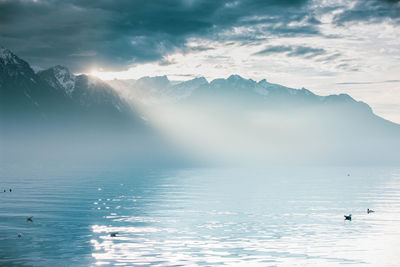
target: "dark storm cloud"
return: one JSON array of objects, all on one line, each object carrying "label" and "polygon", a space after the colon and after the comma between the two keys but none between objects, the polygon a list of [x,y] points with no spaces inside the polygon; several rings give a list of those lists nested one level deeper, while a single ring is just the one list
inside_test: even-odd
[{"label": "dark storm cloud", "polygon": [[[82,71],[91,66],[100,66],[106,69],[126,68],[129,64],[160,60],[167,54],[177,50],[190,51],[186,46],[187,39],[191,37],[200,37],[218,40],[222,38],[229,40],[229,35],[224,36],[223,33],[229,33],[236,27],[261,25],[247,35],[231,34],[232,40],[237,40],[241,38],[245,41],[252,38],[261,40],[270,34],[280,35],[312,34],[319,33],[316,28],[317,20],[313,19],[306,7],[308,0],[245,0],[232,1],[158,0],[122,0],[118,1],[100,0],[93,1],[85,0],[66,1],[46,0],[31,1],[27,0],[2,0],[0,4],[0,43],[37,65],[65,64],[77,71]],[[289,22],[305,20],[305,25],[296,27],[288,26]],[[258,18],[271,18],[257,21]]]},{"label": "dark storm cloud", "polygon": [[[68,1],[62,0],[0,0],[0,44],[9,48],[35,65],[46,67],[51,65],[62,64],[69,66],[75,71],[87,71],[92,65],[106,69],[117,69],[126,68],[131,64],[163,60],[166,55],[175,51],[189,53],[213,48],[199,46],[198,49],[187,47],[187,41],[191,36],[227,43],[260,45],[270,38],[283,37],[299,37],[321,35],[319,28],[320,22],[309,5],[309,0],[238,0],[234,1],[222,0],[218,1],[204,0],[75,0]],[[368,0],[357,3],[352,10],[345,10],[334,18],[337,25],[351,21],[372,18],[390,18],[395,19],[398,14],[398,1],[386,0]],[[293,56],[301,55],[302,51],[291,51]],[[312,51],[309,55],[315,55],[319,51]]]},{"label": "dark storm cloud", "polygon": [[337,25],[342,25],[347,23],[362,22],[377,23],[389,20],[394,23],[400,23],[400,0],[358,0],[352,8],[339,13],[334,17],[334,23]]},{"label": "dark storm cloud", "polygon": [[258,52],[253,55],[266,55],[280,53],[284,53],[288,56],[294,57],[313,58],[313,57],[326,54],[328,52],[324,49],[320,48],[316,48],[305,46],[288,46],[281,45],[277,46],[270,46],[265,49]]}]

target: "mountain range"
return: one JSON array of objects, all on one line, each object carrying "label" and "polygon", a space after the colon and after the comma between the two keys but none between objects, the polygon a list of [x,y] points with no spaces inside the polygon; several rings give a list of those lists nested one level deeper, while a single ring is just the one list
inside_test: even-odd
[{"label": "mountain range", "polygon": [[149,156],[149,150],[156,150],[150,147],[158,147],[160,151],[168,145],[134,109],[131,104],[124,99],[111,86],[97,78],[86,75],[74,75],[64,66],[55,66],[48,69],[35,72],[29,64],[6,48],[0,48],[0,145],[2,149],[1,162],[35,161],[40,158],[52,161],[60,160],[64,158],[80,160],[91,158],[120,158],[133,157],[137,158]]},{"label": "mountain range", "polygon": [[131,107],[125,100],[121,98],[117,92],[106,83],[96,78],[82,74],[77,76],[73,74],[65,67],[61,66],[57,66],[35,73],[28,63],[17,56],[7,49],[1,47],[0,52],[0,95],[1,115],[4,121],[15,116],[29,117],[34,120],[36,119],[45,121],[68,120],[78,121],[86,123],[93,120],[102,120],[111,124],[118,122],[133,122],[140,123],[140,120],[133,111]]},{"label": "mountain range", "polygon": [[236,101],[244,103],[244,100],[251,100],[250,105],[256,105],[261,103],[265,107],[273,107],[284,106],[291,107],[301,105],[307,105],[320,104],[325,105],[342,103],[352,105],[364,109],[367,113],[372,113],[372,109],[365,103],[360,101],[355,100],[347,94],[319,96],[304,88],[298,89],[291,88],[268,82],[264,79],[258,82],[251,79],[245,79],[238,75],[232,75],[226,79],[216,79],[209,82],[203,77],[195,78],[191,80],[178,83],[169,81],[167,76],[145,77],[135,80],[112,80],[107,82],[121,93],[124,98],[139,104],[148,105],[158,105],[203,99],[219,99],[224,98],[230,101]]},{"label": "mountain range", "polygon": [[165,136],[189,146],[189,150],[202,151],[201,156],[213,159],[211,155],[235,157],[239,160],[245,157],[251,158],[256,153],[263,161],[280,156],[285,159],[299,158],[307,151],[314,151],[318,158],[328,157],[364,158],[367,151],[371,161],[384,158],[392,158],[399,147],[400,126],[376,116],[367,104],[356,100],[346,94],[323,96],[319,96],[304,88],[296,89],[268,82],[264,79],[258,82],[233,75],[226,79],[216,79],[209,82],[203,77],[183,82],[170,82],[166,76],[152,77],[144,77],[137,80],[114,80],[106,82],[88,75],[74,75],[67,68],[60,65],[36,72],[23,60],[6,48],[0,48],[0,122],[3,147],[24,139],[29,143],[34,132],[37,136],[45,136],[52,131],[55,137],[73,135],[75,139],[80,139],[80,133],[87,133],[83,143],[87,144],[103,133],[110,133],[107,137],[93,143],[109,143],[115,148],[115,140],[125,135],[124,144],[130,143],[137,148],[140,142],[137,135],[146,136],[146,144],[158,144],[152,147],[143,145],[141,151],[162,150],[162,144],[166,141],[159,136]]},{"label": "mountain range", "polygon": [[216,79],[209,82],[202,77],[179,83],[169,81],[166,76],[146,77],[135,80],[113,80],[108,83],[141,111],[142,115],[162,127],[162,131],[170,136],[188,145],[190,151],[200,151],[202,158],[216,159],[225,158],[242,163],[246,161],[266,163],[284,162],[301,163],[319,162],[341,164],[348,162],[356,162],[365,164],[382,163],[395,163],[400,155],[400,126],[376,115],[366,103],[357,101],[347,94],[320,96],[304,88],[296,89],[268,82],[264,79],[258,82],[235,75],[232,75],[226,79]]}]

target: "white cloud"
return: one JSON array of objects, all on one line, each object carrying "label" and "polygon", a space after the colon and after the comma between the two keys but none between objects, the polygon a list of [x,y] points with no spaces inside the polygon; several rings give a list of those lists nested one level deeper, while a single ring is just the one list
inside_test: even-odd
[{"label": "white cloud", "polygon": [[[179,51],[165,56],[164,60],[175,64],[161,64],[157,62],[134,65],[129,70],[120,72],[108,72],[94,71],[93,74],[103,79],[135,79],[145,76],[167,75],[171,80],[186,80],[194,77],[203,76],[210,80],[235,74],[258,80],[265,78],[273,82],[296,88],[305,87],[316,93],[323,95],[335,93],[347,93],[357,99],[368,103],[378,115],[396,122],[400,124],[400,111],[396,105],[400,105],[400,83],[378,83],[385,80],[400,80],[400,27],[387,21],[373,24],[362,22],[344,27],[337,26],[332,23],[334,15],[316,10],[316,16],[322,23],[319,27],[322,34],[318,35],[308,35],[304,37],[279,37],[267,36],[267,39],[250,42],[234,42],[196,38],[188,39],[188,47],[207,47],[213,49],[194,49],[183,52]],[[254,55],[267,46],[305,46],[325,50],[326,53],[316,55],[312,57],[298,56],[291,56],[287,53],[273,53],[266,55]],[[349,5],[349,1],[321,1],[318,8],[334,5]],[[235,28],[234,33],[239,34],[251,32],[253,28]],[[369,82],[361,85],[340,84],[345,82]]]}]

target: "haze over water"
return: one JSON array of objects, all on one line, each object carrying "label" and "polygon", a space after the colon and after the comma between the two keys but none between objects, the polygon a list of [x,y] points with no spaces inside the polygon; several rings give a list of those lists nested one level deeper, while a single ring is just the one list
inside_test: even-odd
[{"label": "haze over water", "polygon": [[[118,1],[0,0],[0,266],[335,266],[346,264],[357,266],[400,266],[400,0],[239,0],[231,1],[185,0]],[[367,215],[367,208],[376,211]]]},{"label": "haze over water", "polygon": [[[336,266],[341,264],[381,266],[397,266],[400,260],[400,233],[398,226],[400,219],[400,169],[395,167],[297,167],[253,169],[191,169],[139,170],[115,167],[87,170],[62,171],[36,170],[34,175],[2,169],[0,178],[3,189],[13,188],[12,192],[0,193],[0,265],[53,266],[62,262],[72,266],[104,265],[149,266],[237,266],[314,266]],[[343,221],[343,214],[353,214],[353,221]],[[376,213],[366,214],[366,208],[374,209]],[[33,216],[33,223],[26,221],[26,216]],[[111,237],[110,232],[118,232],[117,237]],[[23,233],[19,239],[17,233]]]}]

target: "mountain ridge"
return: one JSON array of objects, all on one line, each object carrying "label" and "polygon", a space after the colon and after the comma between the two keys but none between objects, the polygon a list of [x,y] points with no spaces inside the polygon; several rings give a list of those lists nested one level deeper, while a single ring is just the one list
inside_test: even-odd
[{"label": "mountain ridge", "polygon": [[[109,94],[114,101],[109,101],[114,105],[116,110],[127,110],[129,105],[124,99],[147,97],[152,99],[144,104],[159,104],[155,101],[156,95],[162,95],[162,101],[170,103],[188,98],[200,91],[207,91],[211,90],[215,92],[222,93],[220,89],[224,89],[228,86],[227,94],[235,91],[254,92],[261,98],[267,99],[273,95],[275,97],[274,101],[280,97],[303,99],[312,99],[315,103],[320,102],[324,104],[329,103],[344,103],[357,104],[372,112],[371,106],[361,101],[356,100],[347,94],[335,94],[324,96],[317,95],[305,88],[298,89],[287,87],[279,84],[269,83],[265,78],[257,82],[251,79],[246,79],[236,74],[232,74],[227,79],[220,78],[214,79],[209,82],[203,77],[198,77],[187,81],[176,83],[172,83],[166,75],[152,77],[146,76],[136,80],[116,80],[105,82],[93,77],[82,74],[77,76],[71,73],[66,67],[59,65],[42,70],[35,73],[28,63],[15,55],[8,48],[0,47],[0,73],[3,77],[0,77],[0,87],[4,88],[4,81],[5,83],[4,73],[8,74],[9,78],[19,78],[25,82],[30,81],[30,82],[43,87],[43,82],[47,83],[48,87],[54,89],[63,95],[72,98],[78,98],[77,102],[83,105],[94,105],[94,103],[87,103],[90,99],[90,86],[97,83],[104,90],[100,90],[105,94]],[[87,87],[86,92],[74,93],[74,90],[78,83],[82,87]],[[132,87],[137,87],[137,95],[131,95]],[[30,98],[29,91],[30,88],[24,91],[25,96]],[[39,106],[38,102],[31,99],[32,105]],[[122,91],[116,87],[122,87],[126,87]],[[105,102],[107,100],[99,98],[97,100]],[[152,96],[147,96],[148,92],[151,92]],[[45,93],[49,93],[46,87]],[[111,85],[108,89],[106,84]],[[23,80],[20,76],[25,76]],[[115,86],[118,82],[120,86]],[[121,101],[117,101],[119,97]],[[85,100],[80,98],[85,97]]]},{"label": "mountain ridge", "polygon": [[15,55],[10,50],[2,48],[0,55],[0,168],[15,165],[28,166],[36,166],[41,164],[72,165],[84,163],[90,164],[108,164],[112,162],[120,162],[140,164],[162,164],[176,160],[177,153],[169,152],[168,160],[163,153],[168,150],[170,145],[136,110],[111,87],[106,83],[95,77],[82,74],[74,75],[65,67],[59,65],[35,73],[29,64]]},{"label": "mountain ridge", "polygon": [[[356,100],[347,94],[335,94],[324,96],[320,96],[305,88],[295,89],[278,84],[270,83],[264,78],[258,82],[251,79],[246,79],[234,73],[227,78],[216,78],[209,82],[203,77],[198,77],[190,80],[177,83],[173,83],[169,81],[167,76],[144,77],[134,81],[130,80],[128,81],[115,79],[107,82],[112,86],[117,87],[124,97],[146,105],[172,103],[189,98],[194,94],[202,95],[202,97],[215,97],[219,94],[225,94],[225,97],[233,98],[232,93],[256,93],[252,99],[256,102],[263,99],[274,98],[270,101],[280,102],[280,104],[290,99],[305,100],[310,100],[314,104],[333,104],[331,103],[354,104],[372,113],[372,108],[365,102]],[[157,95],[162,96],[157,101]],[[238,97],[246,96],[242,94]],[[275,104],[271,102],[268,104]]]},{"label": "mountain ridge", "polygon": [[[74,75],[65,67],[58,65],[35,73],[28,63],[14,55],[11,51],[3,49],[0,54],[0,122],[2,139],[11,151],[23,141],[24,145],[43,147],[49,144],[48,139],[54,140],[51,146],[60,146],[60,137],[67,148],[62,145],[57,153],[73,149],[73,154],[83,146],[88,152],[99,146],[104,148],[103,153],[108,154],[112,151],[130,158],[132,152],[149,155],[164,149],[168,154],[182,147],[186,158],[200,158],[210,164],[223,160],[235,162],[319,162],[395,162],[400,150],[400,126],[376,115],[366,103],[357,101],[347,94],[320,96],[304,88],[296,89],[271,83],[264,79],[259,82],[236,75],[209,81],[202,77],[179,83],[171,82],[167,76],[146,77],[136,80],[115,80],[107,82],[84,74]],[[165,146],[165,136],[177,147]],[[32,136],[39,140],[34,142]]]},{"label": "mountain ridge", "polygon": [[133,122],[145,124],[129,105],[117,92],[106,83],[97,78],[82,74],[77,76],[71,73],[66,67],[59,65],[42,70],[35,73],[28,63],[14,54],[9,50],[5,48],[0,48],[0,89],[1,97],[0,102],[3,120],[7,120],[7,116],[18,116],[35,118],[40,121],[48,119],[57,120],[87,121],[98,119],[100,113],[104,118],[108,117],[107,123],[121,122],[125,121],[127,125]]}]

